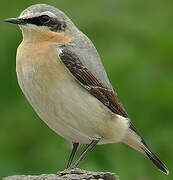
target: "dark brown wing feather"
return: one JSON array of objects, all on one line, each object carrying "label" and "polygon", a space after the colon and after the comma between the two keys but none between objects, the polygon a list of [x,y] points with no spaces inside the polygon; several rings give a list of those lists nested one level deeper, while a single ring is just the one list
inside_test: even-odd
[{"label": "dark brown wing feather", "polygon": [[[82,63],[78,57],[77,55],[66,49],[63,49],[62,53],[59,54],[60,58],[67,68],[86,90],[95,97],[106,106],[113,112],[126,118],[128,118],[128,115],[119,101],[114,91],[110,88],[104,86]],[[137,134],[141,139],[141,141],[146,148],[144,150],[146,154],[154,163],[157,167],[165,173],[168,174],[168,171],[166,167],[150,149],[145,142],[138,131],[133,124],[129,121],[129,128]]]},{"label": "dark brown wing feather", "polygon": [[94,96],[106,106],[113,112],[124,117],[128,117],[127,113],[126,112],[120,102],[118,98],[113,90],[109,88],[104,86],[88,69],[84,66],[80,60],[77,55],[66,49],[63,49],[62,53],[59,54],[59,56],[62,61],[68,69],[73,75],[88,92]]},{"label": "dark brown wing feather", "polygon": [[[89,71],[87,67],[85,67],[78,57],[77,55],[66,49],[63,49],[62,53],[59,54],[60,58],[67,68],[86,90],[95,97],[106,106],[113,112],[117,114],[127,118],[128,116],[126,112],[121,104],[118,99],[114,91],[110,88],[106,87]],[[165,173],[168,174],[168,171],[166,167],[150,149],[147,145],[142,137],[133,124],[129,121],[129,128],[133,131],[141,138],[141,142],[142,142],[146,149],[143,149],[148,157],[150,158],[157,167]]]}]

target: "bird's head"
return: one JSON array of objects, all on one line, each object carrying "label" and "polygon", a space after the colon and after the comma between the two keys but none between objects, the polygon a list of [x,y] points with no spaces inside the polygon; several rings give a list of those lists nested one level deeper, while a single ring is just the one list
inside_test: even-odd
[{"label": "bird's head", "polygon": [[44,40],[42,41],[48,40],[60,42],[67,42],[72,40],[73,32],[77,30],[75,26],[69,18],[61,11],[60,10],[49,5],[43,4],[38,4],[29,7],[22,12],[19,17],[15,18],[11,18],[4,20],[7,22],[19,25],[22,31],[24,40],[30,41],[37,40]]}]

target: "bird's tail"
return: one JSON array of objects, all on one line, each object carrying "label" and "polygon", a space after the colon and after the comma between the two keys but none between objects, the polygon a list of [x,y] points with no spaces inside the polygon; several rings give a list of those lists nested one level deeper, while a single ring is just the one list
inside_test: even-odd
[{"label": "bird's tail", "polygon": [[169,173],[169,172],[167,168],[161,161],[151,150],[147,145],[144,140],[139,133],[132,123],[130,121],[130,124],[128,132],[126,137],[125,137],[123,141],[126,145],[127,144],[136,150],[140,152],[149,158],[161,171],[168,175]]}]

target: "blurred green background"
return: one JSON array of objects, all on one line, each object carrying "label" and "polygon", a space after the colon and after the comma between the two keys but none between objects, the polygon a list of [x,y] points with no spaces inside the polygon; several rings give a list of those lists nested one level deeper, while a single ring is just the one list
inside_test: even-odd
[{"label": "blurred green background", "polygon": [[172,121],[173,113],[172,108],[173,96],[173,0],[167,0],[89,0],[85,1],[77,0],[41,0],[31,0],[27,1],[22,0],[10,1],[1,0],[0,13],[1,22],[0,23],[0,80],[1,84],[0,93],[0,112],[1,116],[0,131],[0,178],[16,174],[29,174],[54,173],[65,168],[66,162],[71,151],[71,145],[48,128],[38,117],[23,95],[17,83],[15,69],[15,61],[16,49],[22,39],[20,30],[17,26],[3,22],[3,19],[18,16],[22,10],[33,4],[40,3],[46,3],[55,6],[65,12],[82,31],[92,40],[100,55],[111,82],[125,108],[135,125],[139,130],[149,145],[159,156],[166,164],[170,171],[169,177],[158,171],[149,160],[125,145],[121,144],[114,144],[98,146],[81,162],[79,167],[95,171],[110,171],[115,172],[119,175],[121,180],[173,180],[173,175],[172,171],[173,165],[173,158],[172,154],[173,148],[172,138],[173,134],[173,125]]}]

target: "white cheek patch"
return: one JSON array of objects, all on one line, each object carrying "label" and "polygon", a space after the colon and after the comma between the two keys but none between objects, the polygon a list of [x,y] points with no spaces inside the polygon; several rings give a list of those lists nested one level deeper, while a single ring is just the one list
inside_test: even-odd
[{"label": "white cheek patch", "polygon": [[27,24],[23,25],[18,25],[23,28],[27,28],[28,30],[28,28],[35,29],[39,29],[39,26],[32,24]]}]

